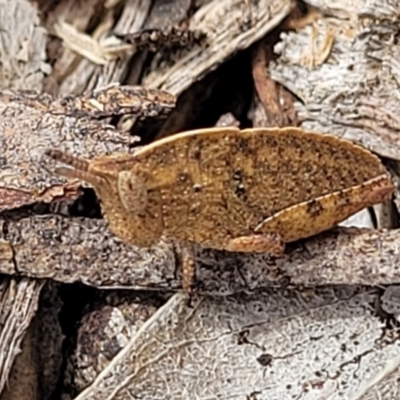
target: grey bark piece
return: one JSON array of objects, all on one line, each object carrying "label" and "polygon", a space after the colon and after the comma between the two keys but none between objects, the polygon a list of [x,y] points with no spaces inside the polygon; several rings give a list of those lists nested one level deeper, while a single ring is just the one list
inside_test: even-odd
[{"label": "grey bark piece", "polygon": [[[66,283],[79,281],[100,288],[113,288],[167,290],[181,290],[180,269],[171,242],[163,241],[152,248],[139,248],[125,244],[109,231],[104,220],[55,216],[36,216],[15,221],[3,219],[0,237],[0,272],[13,275],[18,274],[35,278],[47,278]],[[250,292],[263,287],[281,287],[289,284],[310,286],[332,284],[352,284],[375,285],[400,283],[398,244],[400,240],[400,230],[375,230],[352,228],[340,228],[289,246],[284,257],[275,259],[263,254],[242,254],[197,249],[197,283],[199,293],[224,296],[245,291]]]},{"label": "grey bark piece", "polygon": [[381,306],[383,311],[390,314],[393,314],[397,320],[400,320],[400,285],[390,285],[385,291],[381,298],[381,302],[380,306]]},{"label": "grey bark piece", "polygon": [[[162,88],[176,95],[180,94],[193,83],[200,79],[234,54],[243,49],[248,48],[251,44],[260,39],[279,24],[289,13],[295,4],[290,0],[241,1],[231,0],[214,0],[200,8],[191,18],[189,28],[207,33],[207,46],[196,46],[188,51],[181,54],[180,59],[171,66],[160,68],[151,73],[142,80],[145,87]],[[249,14],[250,9],[251,19],[249,24],[245,25],[244,16]]]},{"label": "grey bark piece", "polygon": [[[56,58],[52,72],[45,84],[45,91],[49,93],[62,95],[71,94],[79,94],[88,88],[94,88],[95,84],[88,84],[96,69],[96,65],[85,59],[81,60],[82,57],[73,51],[61,45],[60,40],[53,40],[50,44],[50,54],[55,53]],[[71,23],[79,31],[84,32],[89,29],[91,22],[97,19],[105,22],[92,33],[97,37],[104,31],[104,27],[111,23],[113,26],[113,9],[119,2],[109,2],[111,8],[104,9],[104,1],[98,0],[87,0],[83,3],[72,0],[64,0],[54,4],[50,10],[45,23],[47,28],[51,33],[55,34],[55,30],[54,25],[62,20]]]},{"label": "grey bark piece", "polygon": [[[0,394],[3,390],[8,380],[8,374],[21,347],[21,343],[36,311],[40,292],[44,282],[42,281],[23,278],[19,280],[3,277],[0,283],[0,298],[1,302],[0,313]],[[22,378],[19,384],[23,382],[29,386],[35,383],[36,367],[35,360],[30,360],[29,355],[24,364],[19,363],[20,370],[18,375]],[[28,353],[30,346],[28,345]]]},{"label": "grey bark piece", "polygon": [[[312,26],[307,26],[295,32],[281,34],[281,41],[275,46],[275,51],[280,57],[269,65],[269,73],[272,78],[285,86],[303,101],[295,104],[303,128],[318,131],[332,133],[359,143],[382,156],[399,160],[400,144],[398,111],[400,104],[400,98],[394,88],[398,88],[399,76],[398,60],[400,55],[400,47],[393,39],[398,32],[397,17],[400,10],[400,4],[381,3],[378,9],[372,2],[359,9],[359,16],[364,18],[363,22],[355,20],[354,14],[350,20],[340,20],[336,18],[321,18],[316,22],[318,34],[316,40],[317,50],[330,30],[334,37],[334,43],[328,59],[322,65],[309,69],[304,62],[305,56],[310,53],[311,46]],[[336,6],[346,13],[350,15],[354,7],[354,3],[336,2]],[[365,15],[373,15],[377,17],[384,15],[383,10],[386,10],[386,19],[380,23],[370,18],[365,19]]]},{"label": "grey bark piece", "polygon": [[[378,295],[376,290],[364,291],[359,288],[337,287],[316,290],[311,296],[297,292],[268,291],[253,297],[241,296],[220,299],[205,297],[194,302],[193,308],[188,308],[183,294],[176,294],[146,322],[128,344],[101,373],[94,382],[75,399],[120,399],[131,397],[166,399],[182,398],[201,399],[221,398],[240,399],[250,398],[269,399],[301,398],[306,399],[351,399],[373,381],[377,376],[390,368],[400,356],[400,341],[375,315],[371,307]],[[390,389],[395,398],[399,395],[398,384]]]},{"label": "grey bark piece", "polygon": [[398,248],[399,244],[398,230],[374,230],[354,228],[339,228],[289,246],[284,257],[273,260],[264,255],[224,253],[210,252],[210,259],[206,257],[206,250],[202,256],[202,267],[198,268],[197,277],[202,292],[215,295],[237,293],[243,290],[249,292],[258,288],[269,287],[283,287],[288,284],[310,286],[332,284],[376,285],[397,283],[400,277],[397,271],[400,260]]},{"label": "grey bark piece", "polygon": [[[101,87],[112,82],[118,82],[122,81],[131,68],[137,69],[139,74],[142,68],[142,61],[136,60],[135,64],[131,66],[132,55],[132,51],[117,60],[113,60],[104,66],[99,66],[84,58],[80,59],[78,65],[75,59],[77,55],[72,53],[66,48],[64,51],[64,59],[59,61],[60,67],[64,69],[73,68],[73,73],[66,77],[61,83],[59,89],[59,93],[79,93],[84,90]],[[146,0],[128,0],[124,2],[123,9],[117,21],[114,16],[119,14],[110,9],[108,11],[108,15],[101,19],[101,23],[97,28],[93,35],[98,40],[104,39],[111,33],[111,29],[120,34],[137,31],[142,28],[147,17],[151,6],[151,2]],[[70,22],[81,31],[86,27],[78,27],[75,21],[75,13],[71,11]]]},{"label": "grey bark piece", "polygon": [[4,91],[0,93],[0,145],[2,150],[0,168],[0,210],[11,209],[41,201],[50,202],[55,197],[76,197],[79,185],[71,183],[67,184],[53,173],[54,162],[43,157],[44,151],[49,148],[58,148],[69,151],[76,156],[91,157],[101,154],[132,151],[129,146],[138,139],[116,129],[97,118],[128,113],[141,117],[148,116],[155,117],[165,115],[174,107],[175,97],[163,91],[147,90],[141,87],[110,85],[110,86],[77,96],[54,98],[50,95],[31,92],[20,92]]},{"label": "grey bark piece", "polygon": [[[129,0],[125,2],[123,10],[119,19],[115,25],[114,31],[120,33],[125,33],[134,32],[141,29],[143,26],[151,8],[152,2],[144,0]],[[98,87],[103,84],[107,84],[110,82],[117,82],[121,81],[132,67],[141,71],[142,69],[142,62],[137,59],[133,66],[128,61],[128,56],[125,62],[113,61],[108,64],[104,70],[97,67],[96,70],[96,75],[98,75],[98,81],[96,85]]]},{"label": "grey bark piece", "polygon": [[393,16],[398,8],[398,4],[396,0],[352,0],[342,1],[344,0],[307,0],[304,2],[322,11],[327,14],[335,17],[336,18],[346,18],[350,16],[360,15],[373,18],[381,18]]},{"label": "grey bark piece", "polygon": [[18,90],[27,88],[41,90],[43,85],[43,78],[51,72],[51,67],[46,61],[47,57],[46,52],[47,31],[41,26],[38,11],[34,5],[24,0],[0,0],[0,52],[1,58],[0,81],[0,88],[14,89]]},{"label": "grey bark piece", "polygon": [[[18,398],[22,400],[26,399],[33,400],[37,398],[38,366],[35,357],[37,349],[34,344],[34,336],[30,324],[38,306],[39,296],[44,282],[22,278],[13,278],[0,276],[0,395],[2,400]],[[19,90],[28,89],[40,91],[43,86],[43,77],[50,72],[51,68],[47,61],[46,49],[47,31],[41,26],[38,11],[32,2],[21,0],[0,0],[0,57],[1,61],[0,76],[0,88]],[[13,154],[14,160],[29,141],[27,134],[33,126],[26,125],[21,132],[21,146],[8,148],[10,153],[5,156],[7,144],[11,142],[16,132],[9,123],[10,119],[7,108],[3,105],[0,109],[1,114],[0,125],[2,136],[0,143],[2,152],[1,156],[0,169],[4,168],[4,161]],[[0,210],[5,202],[14,202],[16,193],[11,190],[7,194],[2,186],[0,190]],[[1,187],[5,179],[11,179],[0,173]],[[31,167],[26,164],[21,166],[25,171]]]},{"label": "grey bark piece", "polygon": [[50,278],[64,283],[81,282],[98,287],[150,288],[167,289],[177,287],[178,283],[175,274],[176,263],[174,249],[167,243],[160,243],[152,249],[141,249],[127,245],[116,238],[108,229],[104,220],[76,219],[57,216],[41,216],[34,218],[24,218],[18,221],[3,221],[3,226],[9,233],[0,240],[1,273],[10,274],[19,274],[36,278]]},{"label": "grey bark piece", "polygon": [[192,0],[166,0],[154,0],[152,8],[145,25],[145,29],[163,28],[167,25],[178,25],[187,18],[191,7],[193,7]]}]

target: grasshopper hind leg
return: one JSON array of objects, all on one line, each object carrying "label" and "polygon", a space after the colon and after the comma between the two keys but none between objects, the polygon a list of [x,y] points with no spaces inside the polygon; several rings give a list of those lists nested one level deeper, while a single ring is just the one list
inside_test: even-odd
[{"label": "grasshopper hind leg", "polygon": [[194,256],[194,246],[189,243],[181,243],[179,247],[180,259],[181,268],[182,272],[182,288],[186,295],[188,300],[189,305],[195,292],[194,287],[196,275],[196,266]]},{"label": "grasshopper hind leg", "polygon": [[276,256],[280,256],[284,253],[285,245],[281,237],[277,234],[256,234],[252,235],[233,238],[229,240],[225,247],[226,251],[237,252],[243,252],[247,253],[251,252],[256,253],[268,253]]}]

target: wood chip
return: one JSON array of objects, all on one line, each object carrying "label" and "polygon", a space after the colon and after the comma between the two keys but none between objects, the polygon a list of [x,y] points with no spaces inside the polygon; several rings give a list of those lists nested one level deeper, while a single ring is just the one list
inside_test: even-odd
[{"label": "wood chip", "polygon": [[[180,272],[173,246],[164,240],[152,248],[138,248],[124,244],[112,235],[103,220],[54,216],[38,216],[16,220],[3,220],[0,238],[0,273],[52,279],[65,283],[80,282],[100,288],[113,288],[167,290],[181,290]],[[375,285],[400,283],[400,274],[397,268],[397,248],[400,232],[396,230],[375,230],[351,228],[339,228],[313,238],[289,246],[284,257],[276,259],[263,254],[245,254],[220,252],[198,249],[196,258],[197,264],[197,285],[199,293],[223,296],[246,291],[253,291],[259,288],[291,284],[308,286],[332,284],[352,284]]]},{"label": "wood chip", "polygon": [[[12,367],[14,361],[19,352],[16,350],[20,348],[23,339],[31,321],[37,309],[39,297],[44,281],[34,280],[24,278],[17,280],[3,277],[0,283],[0,338],[0,394],[7,383],[7,377]],[[29,370],[29,365],[25,365],[26,370]],[[30,363],[30,360],[25,361]]]},{"label": "wood chip", "polygon": [[71,96],[55,98],[49,95],[23,91],[19,92],[4,91],[0,93],[0,111],[2,115],[0,123],[0,140],[2,151],[0,166],[0,210],[7,210],[38,202],[49,202],[56,198],[76,198],[78,194],[79,184],[75,183],[66,184],[51,172],[54,163],[47,159],[43,159],[44,151],[49,148],[57,148],[70,149],[76,155],[94,156],[100,154],[115,152],[129,152],[131,146],[138,139],[116,129],[98,118],[115,115],[128,114],[144,117],[165,116],[174,107],[175,97],[165,92],[145,89],[141,87],[111,85],[102,89],[84,93],[79,96]]},{"label": "wood chip", "polygon": [[[329,39],[329,56],[323,64],[317,65],[310,69],[299,61],[309,50],[313,27],[307,26],[295,32],[282,33],[280,42],[275,46],[275,51],[280,57],[269,65],[269,73],[273,79],[285,86],[302,101],[295,104],[299,119],[303,128],[312,130],[332,133],[358,143],[384,157],[400,160],[400,141],[399,137],[400,121],[397,111],[400,106],[400,99],[395,94],[388,97],[399,80],[399,48],[392,38],[397,35],[398,30],[397,17],[400,11],[400,6],[391,6],[389,2],[368,4],[365,8],[355,11],[352,2],[340,2],[336,4],[334,17],[319,19],[316,23],[318,33],[315,40],[322,42],[328,37],[335,37],[333,45]],[[322,11],[329,13],[329,7],[319,1]],[[354,17],[344,20],[338,17],[343,14]]]},{"label": "wood chip", "polygon": [[281,1],[269,0],[260,2],[256,1],[251,1],[252,22],[250,26],[241,25],[243,16],[248,10],[248,5],[245,1],[227,0],[214,0],[199,9],[191,18],[189,28],[195,30],[207,33],[206,44],[186,51],[174,65],[161,68],[145,77],[143,84],[147,87],[162,88],[176,95],[181,93],[193,83],[201,78],[237,52],[248,47],[253,43],[264,36],[281,22],[287,16],[294,5],[290,0]]}]

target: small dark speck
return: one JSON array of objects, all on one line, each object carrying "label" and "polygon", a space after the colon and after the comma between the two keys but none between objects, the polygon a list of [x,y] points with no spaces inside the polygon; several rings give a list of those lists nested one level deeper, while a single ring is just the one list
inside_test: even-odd
[{"label": "small dark speck", "polygon": [[257,360],[261,365],[265,367],[271,364],[271,363],[273,359],[272,355],[264,353],[265,354],[260,355],[257,359]]},{"label": "small dark speck", "polygon": [[188,175],[185,173],[183,173],[179,175],[179,180],[183,182],[184,182],[188,179]]},{"label": "small dark speck", "polygon": [[200,160],[200,156],[201,154],[200,149],[196,149],[192,154],[193,154],[193,158],[196,160]]},{"label": "small dark speck", "polygon": [[241,184],[239,184],[236,188],[235,193],[237,197],[241,199],[245,199],[246,197],[246,191],[243,185]]},{"label": "small dark speck", "polygon": [[196,194],[197,193],[201,192],[202,188],[203,187],[199,184],[194,184],[193,186],[193,190]]},{"label": "small dark speck", "polygon": [[320,215],[323,211],[324,210],[320,202],[319,201],[311,200],[310,200],[307,205],[307,211],[309,215],[316,216]]},{"label": "small dark speck", "polygon": [[242,175],[241,170],[237,170],[234,172],[233,179],[234,180],[240,181],[242,179]]}]

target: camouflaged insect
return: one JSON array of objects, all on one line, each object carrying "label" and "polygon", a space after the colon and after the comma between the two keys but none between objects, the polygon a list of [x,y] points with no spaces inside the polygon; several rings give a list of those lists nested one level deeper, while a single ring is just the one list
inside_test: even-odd
[{"label": "camouflaged insect", "polygon": [[285,243],[308,237],[329,229],[364,208],[381,202],[392,194],[394,187],[387,172],[378,157],[359,146],[333,136],[303,131],[297,128],[270,129],[262,128],[242,130],[232,127],[220,127],[176,134],[138,149],[134,155],[120,155],[101,156],[90,161],[80,160],[57,150],[50,150],[46,153],[54,159],[69,165],[73,168],[58,168],[55,172],[66,177],[79,179],[91,184],[101,200],[103,212],[111,230],[124,241],[140,247],[148,247],[156,244],[162,235],[180,243],[183,257],[183,288],[189,292],[194,276],[194,265],[191,248],[193,243],[209,248],[240,252],[264,252],[276,255],[282,254]]}]

